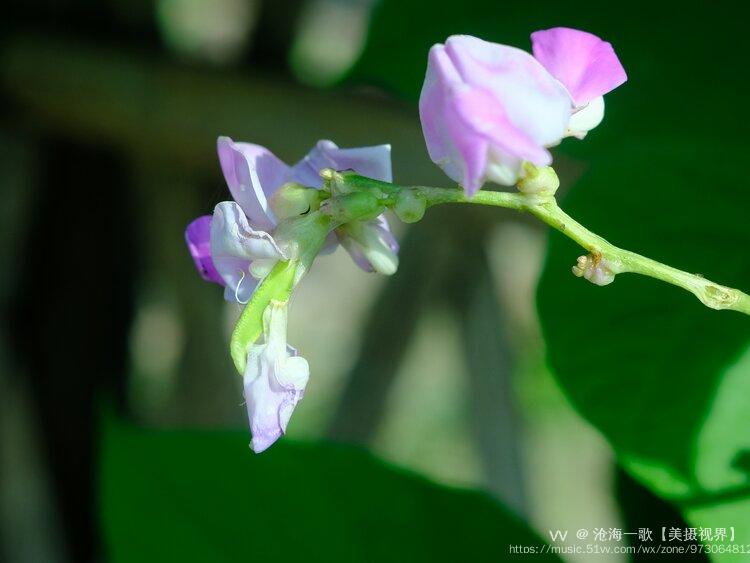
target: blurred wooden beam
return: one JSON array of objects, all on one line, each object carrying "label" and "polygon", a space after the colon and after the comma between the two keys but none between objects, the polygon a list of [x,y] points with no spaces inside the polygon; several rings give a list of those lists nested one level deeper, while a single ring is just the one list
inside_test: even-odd
[{"label": "blurred wooden beam", "polygon": [[292,83],[252,74],[182,66],[177,63],[156,59],[138,51],[107,49],[95,44],[82,44],[60,39],[27,35],[8,39],[0,62],[0,81],[10,101],[18,106],[16,116],[37,128],[49,129],[84,141],[109,144],[121,149],[160,158],[176,159],[180,164],[208,172],[218,171],[213,143],[219,134],[266,145],[288,162],[298,159],[320,138],[330,138],[343,147],[391,142],[397,182],[448,182],[427,158],[416,108],[371,94],[314,90]]}]

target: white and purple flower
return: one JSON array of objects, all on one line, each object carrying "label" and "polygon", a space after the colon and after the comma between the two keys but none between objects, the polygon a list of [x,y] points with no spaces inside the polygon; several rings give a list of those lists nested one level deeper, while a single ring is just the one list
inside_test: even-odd
[{"label": "white and purple flower", "polygon": [[[186,241],[197,268],[204,279],[224,285],[226,300],[246,302],[259,282],[270,270],[277,260],[286,258],[284,251],[274,240],[273,234],[277,221],[271,202],[274,193],[285,184],[292,182],[319,189],[324,185],[319,171],[327,167],[338,171],[349,170],[380,181],[391,182],[390,145],[340,149],[332,141],[321,140],[301,161],[290,167],[262,146],[245,143],[237,143],[226,137],[220,137],[217,142],[218,155],[224,176],[234,201],[218,203],[213,216],[203,216],[192,222],[185,231]],[[364,270],[392,274],[397,266],[398,245],[391,232],[386,218],[382,215],[374,220],[362,223],[349,235],[348,229],[339,230],[332,246],[339,241],[357,263]]]},{"label": "white and purple flower", "polygon": [[[385,182],[392,181],[389,145],[346,149],[339,149],[332,141],[320,141],[300,162],[290,167],[265,148],[247,143],[236,143],[227,137],[219,137],[217,145],[221,167],[234,201],[219,202],[212,216],[202,216],[190,223],[185,232],[186,241],[199,273],[205,280],[225,286],[225,299],[247,303],[260,280],[267,275],[278,261],[290,259],[288,246],[278,243],[274,235],[281,212],[283,220],[284,208],[274,210],[274,195],[282,186],[292,183],[319,190],[324,184],[319,172],[327,167],[338,171],[349,170]],[[263,341],[249,345],[244,372],[244,389],[252,438],[251,446],[256,453],[265,450],[284,434],[294,408],[302,398],[309,376],[309,365],[286,342],[286,302],[271,301],[263,313]],[[356,221],[337,230],[326,250],[330,250],[340,242],[360,267],[366,270],[392,274],[396,270],[398,246],[383,215],[369,221]]]},{"label": "white and purple flower", "polygon": [[567,28],[554,28],[533,33],[532,38],[534,56],[520,49],[488,42],[469,36],[451,36],[442,44],[435,44],[430,51],[426,76],[419,103],[421,121],[429,154],[432,160],[472,196],[487,180],[502,185],[514,185],[524,172],[524,162],[547,167],[553,160],[548,148],[557,144],[566,136],[582,137],[602,120],[604,111],[603,95],[625,82],[627,77],[611,45],[589,33]]}]

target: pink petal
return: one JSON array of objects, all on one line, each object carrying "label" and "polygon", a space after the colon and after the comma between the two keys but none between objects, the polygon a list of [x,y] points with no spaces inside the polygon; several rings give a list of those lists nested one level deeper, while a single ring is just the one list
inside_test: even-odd
[{"label": "pink petal", "polygon": [[607,93],[627,81],[627,76],[611,44],[590,33],[563,27],[552,28],[531,33],[533,53],[537,60],[568,89],[576,107],[583,107],[592,100]]},{"label": "pink petal", "polygon": [[564,135],[571,112],[569,95],[565,88],[529,53],[516,48],[489,42],[471,36],[452,36],[446,41],[445,48],[465,83],[484,92],[496,100],[494,104],[507,122],[536,144],[543,146],[557,145]]},{"label": "pink petal", "polygon": [[515,162],[526,160],[542,165],[551,163],[551,157],[544,147],[558,143],[565,133],[572,109],[569,94],[530,54],[514,48],[487,42],[469,36],[452,36],[442,45],[436,45],[430,50],[427,73],[420,100],[420,117],[430,158],[441,167],[449,177],[462,184],[470,196],[485,182],[489,154]]}]

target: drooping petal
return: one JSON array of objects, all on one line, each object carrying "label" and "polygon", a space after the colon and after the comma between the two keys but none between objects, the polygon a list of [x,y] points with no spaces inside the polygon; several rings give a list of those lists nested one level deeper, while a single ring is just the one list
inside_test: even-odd
[{"label": "drooping petal", "polygon": [[272,230],[276,222],[269,204],[270,198],[276,190],[291,179],[291,168],[264,147],[247,143],[235,143],[230,137],[219,137],[217,141],[217,149],[221,166],[225,179],[234,199],[242,208],[253,226],[268,231]]},{"label": "drooping petal", "polygon": [[556,144],[563,138],[572,109],[569,95],[563,86],[555,79],[529,54],[514,48],[486,42],[469,36],[452,36],[442,45],[434,45],[430,51],[427,72],[420,100],[420,116],[429,155],[450,177],[463,185],[470,196],[488,179],[510,185],[516,182],[522,160],[528,160],[539,165],[548,165],[552,157],[544,147]]},{"label": "drooping petal", "polygon": [[306,186],[319,188],[324,185],[319,173],[323,168],[331,168],[338,171],[353,170],[361,175],[378,180],[388,182],[392,181],[390,145],[383,145],[342,149],[330,140],[320,140],[308,154],[293,167],[293,180]]},{"label": "drooping petal", "polygon": [[211,223],[211,253],[215,268],[227,286],[225,296],[245,303],[258,281],[251,275],[249,268],[251,261],[257,259],[284,259],[284,254],[268,232],[254,230],[250,225],[242,209],[236,202],[221,202],[216,206]]},{"label": "drooping petal", "polygon": [[222,285],[225,285],[223,280],[217,271],[212,260],[210,242],[211,222],[212,218],[209,214],[198,218],[191,222],[187,227],[185,231],[185,237],[187,245],[196,267],[200,274],[204,280]]},{"label": "drooping petal", "polygon": [[550,29],[537,31],[531,34],[533,54],[544,67],[567,88],[577,108],[583,107],[596,98],[602,96],[627,81],[627,76],[611,44],[590,33],[565,27],[558,27]]},{"label": "drooping petal", "polygon": [[244,392],[252,437],[251,446],[256,453],[264,451],[286,432],[287,426],[294,409],[302,398],[309,378],[309,365],[305,359],[297,355],[295,350],[286,344],[286,303],[271,302],[264,313],[264,343],[250,346],[244,377]]},{"label": "drooping petal", "polygon": [[358,266],[367,272],[376,272],[386,275],[392,275],[397,271],[399,261],[398,257],[399,245],[391,232],[386,218],[382,215],[371,221],[349,223],[338,230],[339,239],[344,247]]},{"label": "drooping petal", "polygon": [[347,252],[358,267],[367,273],[371,273],[375,271],[373,267],[365,255],[360,245],[356,243],[353,238],[342,232],[339,237],[340,243]]}]

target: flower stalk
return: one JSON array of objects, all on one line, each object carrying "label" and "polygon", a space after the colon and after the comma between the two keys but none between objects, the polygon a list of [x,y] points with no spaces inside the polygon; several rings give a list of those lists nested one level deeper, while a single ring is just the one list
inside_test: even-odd
[{"label": "flower stalk", "polygon": [[718,310],[724,309],[737,311],[750,315],[750,296],[742,291],[715,283],[698,274],[686,272],[617,246],[591,231],[571,217],[560,208],[553,196],[541,197],[535,194],[480,190],[470,197],[459,189],[418,186],[408,187],[391,184],[386,189],[381,182],[373,181],[371,185],[367,178],[345,173],[344,177],[360,190],[370,187],[381,196],[380,202],[389,207],[393,205],[399,193],[410,193],[410,197],[422,199],[428,208],[436,205],[448,203],[473,204],[506,208],[529,213],[576,242],[597,260],[605,260],[611,274],[635,273],[654,278],[687,290],[694,295],[707,307]]}]

